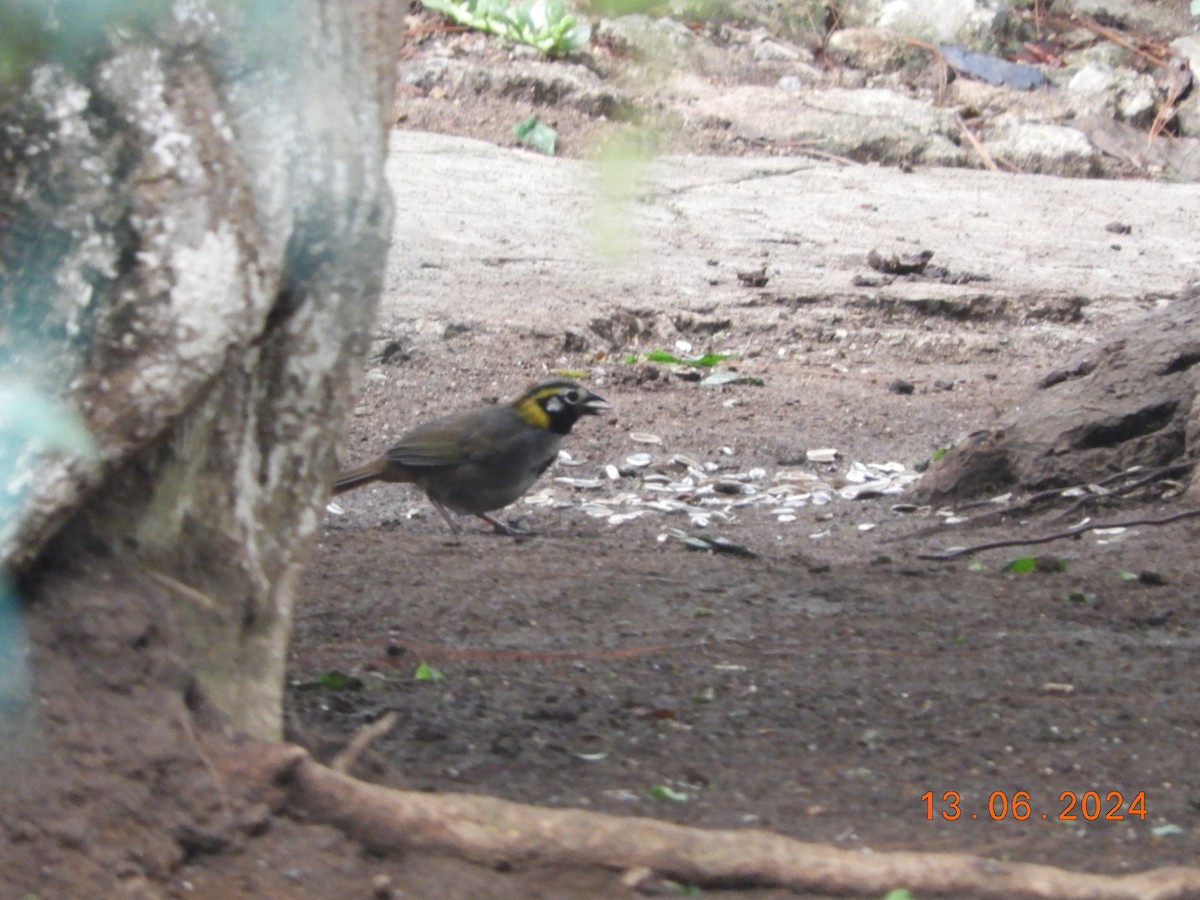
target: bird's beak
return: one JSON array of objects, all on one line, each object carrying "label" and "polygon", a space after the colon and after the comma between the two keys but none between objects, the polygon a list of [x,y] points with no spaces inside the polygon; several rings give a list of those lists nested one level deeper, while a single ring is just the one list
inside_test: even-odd
[{"label": "bird's beak", "polygon": [[612,406],[603,398],[593,393],[588,398],[582,405],[582,409],[585,414],[596,415],[604,411],[612,409]]}]

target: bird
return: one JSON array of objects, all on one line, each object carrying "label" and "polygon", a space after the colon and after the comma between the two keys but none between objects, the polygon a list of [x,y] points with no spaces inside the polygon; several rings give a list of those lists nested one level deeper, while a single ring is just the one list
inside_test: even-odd
[{"label": "bird", "polygon": [[382,455],[361,466],[339,472],[331,492],[336,495],[373,482],[411,483],[423,490],[456,535],[460,529],[449,512],[474,515],[491,525],[497,533],[513,535],[521,532],[489,514],[508,505],[523,495],[555,460],[561,443],[581,416],[596,415],[612,408],[605,399],[571,380],[557,379],[534,384],[508,403],[499,403],[455,414],[413,427]]}]

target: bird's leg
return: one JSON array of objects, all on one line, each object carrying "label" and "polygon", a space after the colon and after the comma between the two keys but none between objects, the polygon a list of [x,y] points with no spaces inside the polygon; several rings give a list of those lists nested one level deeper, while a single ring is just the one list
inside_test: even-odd
[{"label": "bird's leg", "polygon": [[461,530],[450,513],[440,502],[430,500],[446,521],[453,534],[458,535]]},{"label": "bird's leg", "polygon": [[516,528],[500,520],[485,513],[476,513],[478,517],[492,526],[496,533],[508,536],[523,536],[528,534],[528,532]]}]

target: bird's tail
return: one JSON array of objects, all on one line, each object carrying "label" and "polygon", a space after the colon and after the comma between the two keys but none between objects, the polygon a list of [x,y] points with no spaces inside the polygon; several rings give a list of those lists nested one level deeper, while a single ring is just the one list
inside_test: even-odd
[{"label": "bird's tail", "polygon": [[333,485],[332,492],[335,495],[381,479],[385,472],[387,462],[386,457],[371,462],[359,467],[340,472]]}]

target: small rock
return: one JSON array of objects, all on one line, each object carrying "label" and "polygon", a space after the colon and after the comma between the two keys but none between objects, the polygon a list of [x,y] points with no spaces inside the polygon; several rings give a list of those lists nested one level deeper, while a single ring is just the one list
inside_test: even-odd
[{"label": "small rock", "polygon": [[270,829],[272,818],[271,809],[265,804],[258,803],[250,806],[241,812],[238,818],[238,826],[243,833],[250,836],[259,836],[266,833]]},{"label": "small rock", "polygon": [[378,900],[390,900],[394,895],[393,882],[391,877],[386,874],[378,874],[371,879],[372,895]]},{"label": "small rock", "polygon": [[587,348],[588,344],[586,335],[580,330],[576,328],[569,328],[564,332],[563,347],[563,352],[568,353],[579,353],[584,352]]},{"label": "small rock", "polygon": [[1084,66],[1071,78],[1067,85],[1069,91],[1086,96],[1094,96],[1102,94],[1112,88],[1115,82],[1115,70],[1109,65],[1097,63],[1093,63]]},{"label": "small rock", "polygon": [[836,30],[830,35],[827,48],[830,58],[843,65],[868,72],[883,74],[900,70],[911,52],[903,41],[895,36],[878,29],[853,27]]},{"label": "small rock", "polygon": [[752,48],[753,58],[759,62],[781,62],[794,61],[800,58],[800,53],[797,49],[767,35],[757,35],[752,40]]}]

